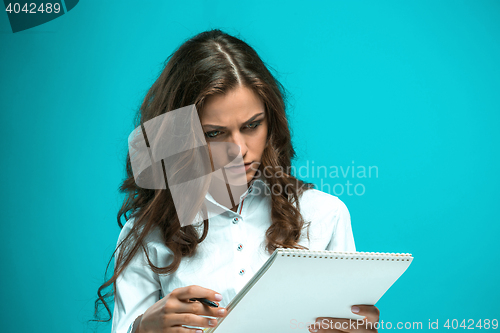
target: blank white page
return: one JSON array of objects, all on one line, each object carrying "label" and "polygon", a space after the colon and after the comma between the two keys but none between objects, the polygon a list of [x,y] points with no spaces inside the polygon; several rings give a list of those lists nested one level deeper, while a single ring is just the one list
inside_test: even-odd
[{"label": "blank white page", "polygon": [[405,271],[413,260],[412,254],[360,252],[311,251],[279,248],[275,252],[240,292],[228,305],[228,316],[220,320],[218,326],[207,330],[207,332],[225,333],[284,332],[308,332],[306,328],[298,330],[298,324],[306,325],[314,322],[316,317],[325,317],[363,319],[363,317],[352,313],[351,306],[357,304],[375,305],[382,296]]}]

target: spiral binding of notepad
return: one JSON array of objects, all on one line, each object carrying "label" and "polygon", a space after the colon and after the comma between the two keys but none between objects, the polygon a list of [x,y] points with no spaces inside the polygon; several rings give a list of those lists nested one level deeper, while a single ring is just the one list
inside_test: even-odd
[{"label": "spiral binding of notepad", "polygon": [[320,250],[319,251],[298,249],[278,248],[277,251],[278,256],[280,255],[284,257],[295,257],[325,259],[336,259],[359,260],[405,261],[411,261],[413,257],[410,253],[394,253],[372,252],[343,252]]}]

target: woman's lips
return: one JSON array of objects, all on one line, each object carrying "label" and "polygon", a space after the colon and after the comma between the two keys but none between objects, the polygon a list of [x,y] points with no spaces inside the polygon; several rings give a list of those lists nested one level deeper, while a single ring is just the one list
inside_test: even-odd
[{"label": "woman's lips", "polygon": [[250,163],[246,164],[245,165],[245,171],[248,171],[253,162]]},{"label": "woman's lips", "polygon": [[254,162],[252,162],[242,165],[230,167],[226,167],[225,169],[230,172],[233,173],[238,173],[247,172],[250,168],[253,163]]}]

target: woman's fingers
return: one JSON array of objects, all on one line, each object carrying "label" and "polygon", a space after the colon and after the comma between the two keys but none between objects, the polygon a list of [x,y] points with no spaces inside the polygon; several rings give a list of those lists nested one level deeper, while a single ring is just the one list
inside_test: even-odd
[{"label": "woman's fingers", "polygon": [[226,309],[217,307],[211,307],[198,301],[190,301],[190,299],[197,298],[203,298],[216,303],[222,299],[222,296],[215,291],[195,285],[191,285],[191,286],[174,289],[170,294],[171,301],[166,306],[170,308],[165,312],[170,313],[189,313],[214,317],[224,317],[227,313]]},{"label": "woman's fingers", "polygon": [[185,313],[191,313],[195,314],[216,317],[224,317],[226,314],[226,309],[219,307],[217,308],[202,304],[201,302],[195,301],[183,301],[176,299],[172,303],[172,307],[176,310],[170,311],[178,314]]},{"label": "woman's fingers", "polygon": [[365,317],[357,320],[355,319],[336,318],[326,317],[320,317],[316,318],[315,324],[310,328],[310,332],[326,333],[339,332],[377,332],[378,327],[377,325],[380,313],[378,308],[373,305],[355,305],[351,307],[351,312]]},{"label": "woman's fingers", "polygon": [[326,332],[330,333],[337,332],[354,332],[357,330],[364,328],[364,324],[361,319],[359,321],[355,319],[349,319],[326,317],[317,317],[315,324],[310,327],[309,331],[312,332],[324,333]]},{"label": "woman's fingers", "polygon": [[378,322],[380,314],[380,312],[378,308],[373,305],[355,305],[350,308],[352,312],[366,317],[367,321],[373,323]]},{"label": "woman's fingers", "polygon": [[217,319],[205,318],[195,314],[189,313],[182,313],[180,314],[171,314],[167,315],[169,324],[173,327],[185,325],[187,326],[204,327],[213,327],[217,325]]},{"label": "woman's fingers", "polygon": [[176,297],[180,300],[186,301],[192,298],[205,298],[211,301],[217,302],[222,300],[222,295],[210,289],[204,288],[200,286],[196,285],[192,285],[190,286],[174,289],[171,294],[171,295]]}]

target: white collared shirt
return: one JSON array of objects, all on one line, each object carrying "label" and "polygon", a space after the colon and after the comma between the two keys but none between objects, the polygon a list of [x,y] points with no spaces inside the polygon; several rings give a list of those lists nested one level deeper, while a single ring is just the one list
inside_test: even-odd
[{"label": "white collared shirt", "polygon": [[[112,333],[126,333],[135,319],[161,298],[176,288],[195,285],[214,290],[223,296],[219,306],[225,307],[261,267],[271,255],[265,250],[265,233],[271,224],[271,201],[269,185],[261,179],[256,179],[246,192],[241,197],[236,213],[216,202],[208,192],[206,197],[208,210],[218,210],[222,207],[226,213],[209,218],[209,230],[206,239],[198,245],[196,253],[193,257],[183,257],[179,267],[173,274],[160,276],[152,271],[142,250],[138,252],[116,281],[116,289],[112,328]],[[310,222],[308,241],[305,228],[299,243],[310,250],[355,251],[355,245],[352,232],[349,212],[343,202],[336,197],[315,189],[309,189],[304,192],[298,201],[304,221]],[[171,263],[172,253],[163,243],[158,229],[147,236],[147,247],[150,260],[156,267],[164,267]],[[117,246],[129,232],[133,224],[132,218],[123,226],[118,239]],[[198,231],[201,236],[201,227]]]}]

